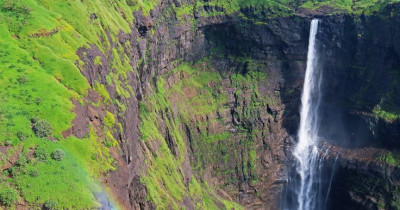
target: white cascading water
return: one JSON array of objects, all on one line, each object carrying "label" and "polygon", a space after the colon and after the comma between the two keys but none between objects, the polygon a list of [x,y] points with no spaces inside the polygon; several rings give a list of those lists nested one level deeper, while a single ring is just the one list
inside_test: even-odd
[{"label": "white cascading water", "polygon": [[316,180],[319,180],[318,167],[320,167],[320,160],[317,142],[318,142],[318,110],[321,99],[321,73],[318,68],[318,57],[316,45],[316,37],[318,29],[318,19],[313,19],[311,24],[307,60],[307,65],[302,96],[301,101],[302,103],[300,115],[300,125],[298,133],[298,142],[293,153],[298,162],[296,170],[300,178],[299,189],[297,189],[297,202],[299,210],[304,210],[317,209],[316,202],[317,197],[316,186]]}]

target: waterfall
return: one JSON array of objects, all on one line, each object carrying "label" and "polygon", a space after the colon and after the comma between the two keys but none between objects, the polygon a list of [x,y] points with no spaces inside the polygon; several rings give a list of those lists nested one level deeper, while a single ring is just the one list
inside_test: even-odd
[{"label": "waterfall", "polygon": [[292,166],[288,172],[288,181],[285,188],[282,209],[293,210],[293,209],[304,210],[321,210],[326,209],[328,202],[329,195],[335,164],[326,159],[329,155],[330,146],[320,142],[318,134],[320,121],[319,118],[319,111],[322,95],[321,85],[322,79],[322,69],[319,63],[317,41],[316,36],[317,36],[319,20],[315,19],[311,22],[309,41],[306,72],[301,100],[300,119],[300,123],[298,133],[298,141],[293,151],[293,156],[295,161],[288,163]]},{"label": "waterfall", "polygon": [[298,210],[306,210],[315,209],[315,205],[316,193],[313,185],[315,182],[318,174],[315,173],[320,164],[319,154],[317,145],[318,139],[318,110],[321,99],[321,72],[318,71],[318,54],[316,46],[316,37],[318,29],[318,19],[313,19],[311,24],[307,60],[307,65],[301,102],[302,104],[300,114],[300,125],[298,133],[298,142],[293,153],[298,162],[296,169],[298,174],[300,175],[300,186],[297,193]]}]

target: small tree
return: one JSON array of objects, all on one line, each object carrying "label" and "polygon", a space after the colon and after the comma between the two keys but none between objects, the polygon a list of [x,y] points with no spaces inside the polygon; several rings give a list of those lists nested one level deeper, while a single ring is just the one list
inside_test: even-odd
[{"label": "small tree", "polygon": [[15,165],[19,167],[21,167],[25,166],[27,162],[27,158],[26,158],[25,154],[21,154],[19,158],[16,162]]},{"label": "small tree", "polygon": [[57,202],[52,200],[49,200],[45,202],[43,206],[45,208],[43,209],[49,210],[53,210],[57,209]]},{"label": "small tree", "polygon": [[35,122],[32,128],[34,132],[37,136],[41,138],[45,138],[51,135],[53,130],[52,126],[48,121],[41,119]]},{"label": "small tree", "polygon": [[9,176],[14,177],[18,176],[19,175],[19,171],[18,167],[14,166],[10,168],[7,170]]},{"label": "small tree", "polygon": [[65,157],[65,153],[64,151],[60,149],[56,149],[51,155],[52,159],[57,160],[55,161],[60,161]]},{"label": "small tree", "polygon": [[36,149],[34,153],[34,157],[38,159],[39,161],[43,162],[47,161],[49,156],[47,150],[43,147],[40,147],[36,148]]},{"label": "small tree", "polygon": [[24,141],[26,138],[26,136],[24,132],[20,131],[18,131],[17,134],[17,136],[20,141]]},{"label": "small tree", "polygon": [[21,75],[18,79],[18,82],[21,84],[23,84],[27,82],[28,80],[28,79],[25,75]]},{"label": "small tree", "polygon": [[12,146],[13,142],[12,144],[12,141],[8,140],[5,142],[5,146]]},{"label": "small tree", "polygon": [[38,177],[39,175],[39,170],[37,169],[30,169],[28,172],[29,176],[34,177]]},{"label": "small tree", "polygon": [[35,102],[38,106],[39,105],[42,103],[42,98],[41,97],[37,97],[35,100]]}]

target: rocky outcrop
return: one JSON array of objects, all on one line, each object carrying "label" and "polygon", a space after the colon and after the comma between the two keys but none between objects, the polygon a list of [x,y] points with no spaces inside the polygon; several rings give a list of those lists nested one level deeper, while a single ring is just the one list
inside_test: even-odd
[{"label": "rocky outcrop", "polygon": [[399,194],[398,190],[399,184],[399,168],[397,163],[391,161],[387,155],[388,151],[371,147],[366,148],[354,149],[341,148],[336,146],[331,146],[330,151],[331,159],[334,163],[333,167],[335,171],[335,175],[332,180],[328,205],[329,209],[334,209],[338,208],[345,209],[398,209],[398,204]]}]

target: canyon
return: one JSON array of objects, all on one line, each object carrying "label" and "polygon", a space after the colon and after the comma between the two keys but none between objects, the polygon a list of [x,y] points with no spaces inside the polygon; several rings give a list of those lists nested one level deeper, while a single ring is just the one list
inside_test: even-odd
[{"label": "canyon", "polygon": [[[215,4],[210,1],[174,0],[162,1],[130,11],[132,17],[116,5],[105,6],[128,23],[107,26],[108,16],[97,12],[85,14],[93,30],[88,32],[69,19],[77,32],[70,36],[96,41],[76,47],[74,64],[87,87],[87,93],[80,93],[81,83],[75,86],[65,82],[67,77],[54,74],[51,81],[61,83],[64,88],[79,93],[68,98],[73,116],[70,120],[70,126],[64,126],[51,141],[66,141],[72,137],[79,139],[103,139],[108,149],[98,146],[98,152],[111,154],[110,167],[92,173],[100,186],[107,189],[107,197],[100,193],[94,196],[101,208],[112,209],[116,206],[122,209],[279,209],[285,206],[288,180],[293,173],[295,158],[293,151],[298,140],[301,97],[306,71],[311,20],[318,17],[319,23],[316,43],[322,76],[318,134],[324,147],[329,151],[321,160],[332,176],[326,209],[400,209],[400,157],[398,153],[400,133],[400,68],[400,3],[390,3],[369,14],[355,14],[328,6],[313,9],[289,5],[290,10],[265,6],[245,6],[233,11],[231,7]],[[60,27],[50,31],[39,31],[28,37],[7,35],[10,39],[43,42],[69,30]],[[14,145],[16,152],[32,159],[38,146],[28,149]],[[42,204],[45,198],[32,201],[25,198],[17,205],[22,209]],[[18,161],[18,154],[11,157],[7,164],[0,165],[3,171],[9,171]],[[33,52],[33,60],[46,68],[49,61],[37,52]],[[90,158],[108,167],[109,159],[95,153]],[[12,146],[3,144],[0,148],[2,154]],[[30,45],[19,44],[23,50]],[[0,130],[5,136],[12,132]],[[95,32],[94,39],[86,35]],[[56,45],[42,44],[52,49]],[[19,177],[10,174],[7,179]],[[51,5],[44,5],[47,9],[52,10]],[[61,40],[70,40],[67,35]]]}]

